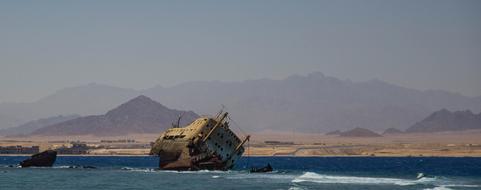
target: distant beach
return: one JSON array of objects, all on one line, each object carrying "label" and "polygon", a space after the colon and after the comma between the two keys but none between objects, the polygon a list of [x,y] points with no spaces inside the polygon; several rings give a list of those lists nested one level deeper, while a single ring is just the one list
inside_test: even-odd
[{"label": "distant beach", "polygon": [[[437,157],[481,157],[481,131],[472,131],[441,133],[423,134],[409,134],[393,135],[380,137],[358,138],[339,137],[330,135],[311,134],[299,133],[296,134],[270,131],[266,132],[260,132],[253,135],[252,141],[245,146],[246,150],[243,156],[270,156],[321,157]],[[71,142],[81,142],[91,147],[98,147],[87,150],[88,154],[74,154],[72,155],[91,156],[145,156],[149,154],[150,149],[149,144],[157,138],[159,134],[139,134],[130,136],[116,137],[100,137],[88,136],[66,137],[45,137],[13,138],[0,140],[0,146],[39,146],[43,150],[64,146],[69,146]],[[102,139],[119,139],[122,138],[135,139],[135,142],[113,143],[105,143],[110,141],[101,142]],[[109,148],[98,148],[100,147],[111,147]]]}]

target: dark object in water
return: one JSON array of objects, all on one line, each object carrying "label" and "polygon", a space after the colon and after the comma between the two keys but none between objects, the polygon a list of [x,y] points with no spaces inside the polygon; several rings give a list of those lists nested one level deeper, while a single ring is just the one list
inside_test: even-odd
[{"label": "dark object in water", "polygon": [[272,172],[273,170],[272,166],[268,163],[267,166],[260,168],[251,168],[250,172],[253,173],[259,173]]},{"label": "dark object in water", "polygon": [[22,168],[29,167],[51,167],[54,163],[56,159],[57,155],[57,152],[52,150],[48,150],[43,152],[32,155],[31,158],[25,160],[21,162],[20,163],[20,164]]}]

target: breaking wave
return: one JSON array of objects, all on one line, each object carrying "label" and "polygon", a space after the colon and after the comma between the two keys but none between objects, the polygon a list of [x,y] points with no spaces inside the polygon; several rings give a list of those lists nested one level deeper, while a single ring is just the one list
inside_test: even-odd
[{"label": "breaking wave", "polygon": [[126,167],[122,167],[121,170],[131,171],[136,172],[146,172],[144,173],[151,172],[156,172],[157,170],[149,168],[136,168]]},{"label": "breaking wave", "polygon": [[476,185],[464,184],[460,181],[456,180],[451,180],[443,178],[431,177],[426,177],[419,179],[408,179],[394,178],[372,177],[341,176],[329,175],[325,175],[312,172],[305,172],[305,173],[293,179],[292,182],[295,183],[309,182],[327,184],[347,184],[370,185],[391,185],[406,186],[415,185],[432,186],[429,188],[425,188],[425,190],[451,190],[451,188],[457,188],[461,187],[468,188],[477,188],[481,187],[481,185]]},{"label": "breaking wave", "polygon": [[121,170],[137,172],[149,172],[166,173],[185,174],[227,174],[231,172],[232,171],[227,171],[209,170],[189,171],[182,171],[168,170],[164,170],[148,168],[138,168],[126,167],[122,167]]},{"label": "breaking wave", "polygon": [[443,186],[438,186],[440,187],[426,188],[422,190],[451,190],[453,189]]},{"label": "breaking wave", "polygon": [[297,175],[292,174],[276,173],[255,173],[243,172],[239,172],[234,175],[230,175],[224,176],[224,178],[229,179],[263,179],[282,180],[289,180],[287,181],[294,179]]},{"label": "breaking wave", "polygon": [[306,172],[302,175],[297,177],[292,180],[293,183],[310,182],[318,183],[333,184],[375,184],[394,185],[398,185],[403,186],[421,184],[433,184],[436,180],[436,178],[423,178],[415,180],[406,179],[392,178],[388,178],[366,177],[344,176],[325,175],[319,174],[312,172]]},{"label": "breaking wave", "polygon": [[456,185],[442,185],[432,188],[426,188],[423,190],[451,190],[453,189],[449,187],[460,188],[477,188],[481,187],[480,185],[466,185],[458,184]]}]

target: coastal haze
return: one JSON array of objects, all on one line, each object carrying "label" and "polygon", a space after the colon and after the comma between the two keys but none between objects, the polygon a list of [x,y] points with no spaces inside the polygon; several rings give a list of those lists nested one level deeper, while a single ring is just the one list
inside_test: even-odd
[{"label": "coastal haze", "polygon": [[251,1],[234,3],[207,1],[203,3],[195,2],[152,2],[144,3],[122,2],[78,2],[70,3],[48,2],[3,2],[0,7],[0,123],[0,146],[29,146],[40,145],[42,149],[70,146],[74,140],[93,147],[90,153],[101,154],[147,154],[149,146],[161,132],[175,124],[179,116],[182,127],[202,115],[214,115],[222,109],[230,113],[231,127],[243,136],[252,135],[252,155],[388,155],[407,156],[432,155],[481,156],[481,36],[481,3],[477,1],[375,1],[315,1],[298,3],[290,2]]},{"label": "coastal haze", "polygon": [[435,111],[446,109],[453,111],[460,111],[469,110],[478,114],[481,110],[481,97],[473,98],[454,93],[439,90],[421,91],[390,84],[379,80],[374,80],[363,82],[354,82],[324,75],[317,72],[306,75],[294,75],[281,80],[262,79],[239,82],[190,82],[171,87],[156,87],[138,91],[134,90],[97,84],[91,84],[59,90],[51,95],[31,103],[10,103],[0,104],[0,112],[5,119],[0,120],[2,128],[14,127],[32,120],[59,115],[77,114],[85,116],[102,114],[140,95],[144,95],[167,107],[195,112],[201,114],[215,114],[224,104],[225,109],[233,113],[233,119],[250,131],[272,130],[325,133],[334,130],[343,130],[360,127],[378,131],[383,131],[388,128],[406,129]]},{"label": "coastal haze", "polygon": [[376,80],[361,82],[354,82],[323,75],[320,71],[306,75],[294,75],[281,80],[263,79],[238,82],[191,82],[168,88],[156,87],[140,91],[96,84],[91,84],[60,90],[51,95],[31,103],[2,104],[0,109],[11,116],[25,119],[24,124],[0,130],[5,140],[3,145],[16,145],[31,146],[41,144],[43,148],[69,146],[70,142],[80,141],[95,147],[101,147],[111,143],[118,144],[108,148],[92,148],[89,154],[126,154],[142,155],[148,153],[150,144],[162,131],[171,127],[181,116],[180,125],[184,126],[201,115],[212,115],[221,109],[231,112],[233,129],[243,135],[247,133],[253,135],[249,155],[286,155],[309,156],[333,155],[424,156],[481,156],[481,127],[480,98],[473,98],[441,90],[431,91],[423,91],[406,88]]}]

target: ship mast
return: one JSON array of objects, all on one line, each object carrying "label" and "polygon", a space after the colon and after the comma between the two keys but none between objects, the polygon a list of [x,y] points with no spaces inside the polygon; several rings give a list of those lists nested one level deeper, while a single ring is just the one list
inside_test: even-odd
[{"label": "ship mast", "polygon": [[179,128],[180,127],[180,123],[181,119],[185,113],[186,112],[182,112],[179,116],[177,120],[177,123],[176,124],[172,123],[172,128]]},{"label": "ship mast", "polygon": [[221,116],[221,118],[217,121],[216,125],[212,128],[204,138],[202,141],[205,142],[212,134],[215,130],[221,126],[222,126],[223,120],[227,117],[228,113],[226,112],[224,112]]},{"label": "ship mast", "polygon": [[250,140],[250,135],[247,135],[245,139],[243,140],[241,144],[239,144],[231,155],[236,154],[245,143]]}]

